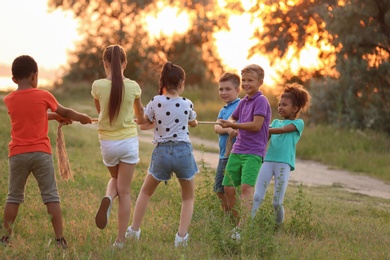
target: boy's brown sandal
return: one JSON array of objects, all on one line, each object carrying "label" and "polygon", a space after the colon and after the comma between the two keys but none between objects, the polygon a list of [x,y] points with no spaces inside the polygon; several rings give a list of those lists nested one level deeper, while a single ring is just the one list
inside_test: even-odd
[{"label": "boy's brown sandal", "polygon": [[5,246],[10,246],[10,237],[6,236],[3,236],[1,239],[1,243]]},{"label": "boy's brown sandal", "polygon": [[66,249],[67,247],[67,243],[64,237],[63,237],[56,239],[57,245],[57,246],[63,248],[61,249]]}]

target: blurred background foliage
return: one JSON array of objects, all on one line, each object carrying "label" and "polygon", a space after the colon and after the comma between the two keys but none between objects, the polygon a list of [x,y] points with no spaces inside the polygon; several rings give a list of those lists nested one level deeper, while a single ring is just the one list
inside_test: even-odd
[{"label": "blurred background foliage", "polygon": [[[223,30],[229,30],[228,21],[230,14],[249,13],[254,21],[261,21],[253,36],[255,42],[248,54],[248,58],[258,53],[267,57],[273,68],[278,74],[278,79],[271,94],[276,95],[286,83],[296,81],[304,85],[311,93],[313,102],[307,121],[315,124],[324,123],[343,128],[372,129],[390,133],[390,73],[389,66],[390,48],[390,0],[307,0],[253,1],[252,7],[249,11],[244,9],[241,1],[225,0],[200,0],[188,1],[166,0],[139,0],[135,1],[119,0],[49,0],[49,7],[53,10],[59,8],[73,11],[80,22],[80,33],[82,37],[69,60],[69,68],[63,82],[91,82],[96,79],[105,76],[101,60],[102,52],[108,44],[121,44],[127,51],[129,63],[124,75],[135,80],[142,86],[145,101],[157,93],[157,80],[162,66],[167,59],[183,67],[187,73],[187,89],[193,90],[199,102],[207,100],[218,100],[216,82],[225,69],[216,49],[214,33]],[[174,33],[168,36],[163,34],[154,35],[149,32],[145,24],[145,16],[154,15],[165,6],[175,7],[179,10],[177,14],[186,13],[190,18],[190,25],[186,33]],[[293,70],[296,58],[312,49],[320,62],[315,66]]]}]

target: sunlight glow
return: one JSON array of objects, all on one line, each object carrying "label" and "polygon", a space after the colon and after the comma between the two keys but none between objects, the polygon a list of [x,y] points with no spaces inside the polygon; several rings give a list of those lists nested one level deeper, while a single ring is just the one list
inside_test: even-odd
[{"label": "sunlight glow", "polygon": [[319,62],[318,58],[317,58],[320,51],[319,49],[311,46],[305,46],[305,47],[302,51],[301,49],[299,60],[300,66],[304,68],[318,68],[319,66]]},{"label": "sunlight glow", "polygon": [[62,77],[63,71],[62,66],[67,66],[67,56],[69,51],[74,50],[76,41],[80,39],[77,31],[78,25],[78,21],[73,18],[73,13],[60,10],[48,13],[47,0],[20,0],[16,1],[0,0],[0,33],[1,37],[0,46],[1,53],[0,58],[0,89],[15,89],[16,85],[11,80],[11,72],[10,68],[13,61],[17,56],[24,55],[30,55],[37,61],[39,68],[39,82],[40,86],[51,84],[55,80]]},{"label": "sunlight glow", "polygon": [[[59,67],[67,65],[67,55],[69,51],[74,50],[76,41],[81,39],[77,32],[78,24],[72,13],[58,10],[47,14],[47,0],[24,0],[12,1],[0,0],[0,34],[2,38],[0,45],[1,54],[0,59],[0,64],[10,65],[15,57],[24,54],[32,55],[38,62],[42,83],[47,79],[55,79],[62,75]],[[255,0],[242,0],[242,6],[247,13],[240,15],[230,14],[228,22],[231,31],[220,31],[213,34],[217,48],[217,53],[221,59],[226,71],[240,72],[242,68],[251,63],[255,63],[263,67],[266,73],[264,83],[268,86],[273,86],[277,83],[275,68],[271,68],[268,60],[260,52],[248,60],[248,52],[251,47],[257,44],[258,40],[253,38],[254,29],[259,27],[262,32],[263,24],[259,19],[253,21],[249,13],[250,8],[261,3]],[[186,33],[191,26],[191,15],[178,7],[171,7],[159,2],[157,5],[157,9],[153,10],[154,14],[145,16],[145,23],[152,37],[169,36]],[[293,57],[293,51],[289,52],[290,56],[287,60],[293,63],[283,61],[277,64],[277,69],[297,71],[300,67],[309,68],[317,68],[320,63],[317,59],[320,50],[313,47],[308,46],[301,51],[299,57]],[[220,8],[224,8],[229,0],[217,0]],[[16,14],[24,19],[15,19]],[[9,76],[7,71],[6,76]]]},{"label": "sunlight glow", "polygon": [[149,31],[152,36],[156,37],[160,35],[164,35],[168,36],[172,35],[176,33],[181,34],[185,33],[188,29],[190,25],[190,21],[189,16],[186,12],[179,12],[180,10],[176,7],[168,7],[163,8],[156,16],[147,16],[145,19],[146,24]]},{"label": "sunlight glow", "polygon": [[39,66],[48,69],[53,69],[58,67],[67,63],[67,51],[74,49],[74,43],[79,37],[77,32],[78,22],[73,17],[72,13],[58,10],[47,14],[47,1],[43,0],[35,1],[28,0],[8,1],[1,0],[0,5],[0,33],[1,37],[0,46],[1,52],[0,63],[9,64],[19,55],[26,54],[33,56],[37,61]]},{"label": "sunlight glow", "polygon": [[214,34],[215,41],[218,48],[217,51],[222,60],[223,64],[226,68],[226,70],[232,70],[239,74],[241,70],[247,65],[254,63],[263,67],[265,71],[265,76],[264,83],[269,86],[274,85],[274,74],[269,64],[268,60],[260,55],[256,55],[248,59],[248,51],[257,41],[256,39],[252,39],[253,32],[255,27],[263,27],[260,21],[252,22],[249,14],[245,14],[241,16],[235,15],[231,15],[228,22],[231,31],[221,31]]},{"label": "sunlight glow", "polygon": [[[258,4],[259,4],[257,0],[241,0],[241,3],[245,11],[249,11],[252,7]],[[220,8],[224,8],[227,4],[227,1],[225,0],[217,0],[218,5]]]}]

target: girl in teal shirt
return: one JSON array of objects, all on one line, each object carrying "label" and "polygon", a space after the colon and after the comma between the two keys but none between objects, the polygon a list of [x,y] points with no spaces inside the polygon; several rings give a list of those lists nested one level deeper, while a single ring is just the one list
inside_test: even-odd
[{"label": "girl in teal shirt", "polygon": [[283,202],[291,171],[295,170],[295,164],[296,146],[302,134],[304,127],[304,121],[298,117],[301,111],[306,112],[310,105],[311,96],[300,84],[292,83],[294,84],[287,84],[283,92],[280,97],[278,107],[278,113],[284,120],[274,119],[269,128],[270,143],[256,182],[251,214],[254,219],[257,210],[264,199],[267,188],[273,176],[275,185],[273,200],[273,205],[276,212],[276,223],[281,224],[284,219],[284,211]]}]

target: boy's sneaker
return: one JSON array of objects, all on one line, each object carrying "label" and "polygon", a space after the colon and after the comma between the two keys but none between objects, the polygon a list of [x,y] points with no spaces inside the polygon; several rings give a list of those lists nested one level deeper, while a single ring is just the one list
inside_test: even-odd
[{"label": "boy's sneaker", "polygon": [[237,241],[241,239],[241,229],[239,227],[235,227],[232,231],[231,239],[236,240],[237,240]]},{"label": "boy's sneaker", "polygon": [[180,237],[178,233],[176,233],[175,238],[175,247],[187,247],[189,239],[189,234],[187,233],[184,237]]},{"label": "boy's sneaker", "polygon": [[133,230],[131,226],[129,226],[126,232],[125,237],[129,239],[133,239],[140,240],[141,229],[140,229],[137,231]]},{"label": "boy's sneaker", "polygon": [[56,239],[57,247],[64,249],[68,248],[67,247],[67,243],[64,237],[63,237]]},{"label": "boy's sneaker", "polygon": [[10,237],[6,236],[3,236],[1,239],[1,243],[5,246],[10,246]]},{"label": "boy's sneaker", "polygon": [[123,242],[119,242],[115,241],[112,246],[115,248],[122,249],[124,248],[124,243]]},{"label": "boy's sneaker", "polygon": [[108,220],[112,204],[112,200],[110,196],[105,196],[102,200],[99,208],[97,213],[95,217],[95,221],[96,225],[99,229],[103,229],[106,227]]}]

